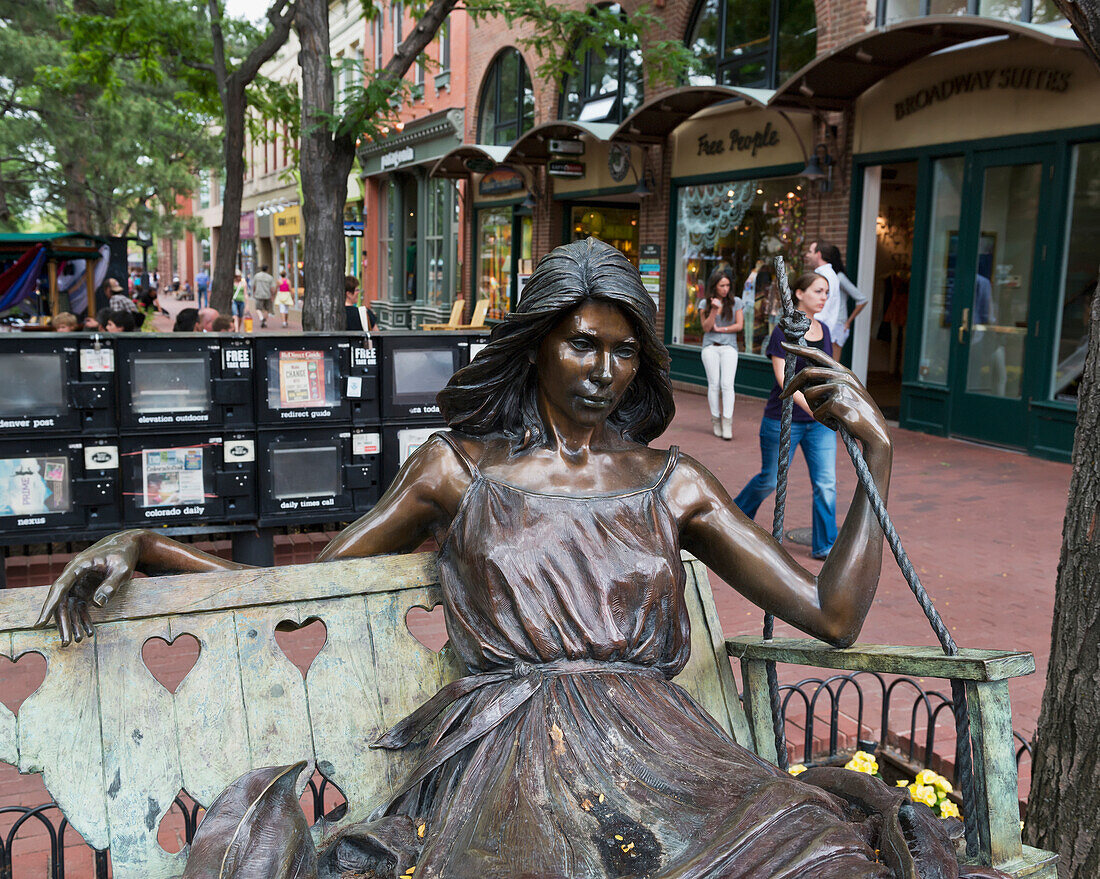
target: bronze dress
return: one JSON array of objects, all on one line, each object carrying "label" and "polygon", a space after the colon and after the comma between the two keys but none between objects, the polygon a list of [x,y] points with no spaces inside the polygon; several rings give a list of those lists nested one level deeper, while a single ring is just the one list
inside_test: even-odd
[{"label": "bronze dress", "polygon": [[[842,802],[821,789],[803,784],[736,744],[673,679],[689,658],[689,626],[677,526],[662,496],[679,456],[673,447],[659,480],[644,489],[612,494],[567,497],[526,490],[486,477],[452,439],[441,433],[470,471],[472,480],[439,550],[439,570],[450,643],[470,671],[383,738],[387,747],[401,747],[439,716],[423,759],[393,800],[341,837],[359,854],[380,840],[402,852],[399,866],[415,862],[415,879],[547,879],[781,877],[856,879],[894,876],[893,870],[876,862],[868,824],[847,822]],[[327,857],[333,875],[377,875],[365,868],[345,873],[357,857],[335,866],[332,845]],[[395,835],[414,833],[423,824],[420,838],[395,841]]]}]

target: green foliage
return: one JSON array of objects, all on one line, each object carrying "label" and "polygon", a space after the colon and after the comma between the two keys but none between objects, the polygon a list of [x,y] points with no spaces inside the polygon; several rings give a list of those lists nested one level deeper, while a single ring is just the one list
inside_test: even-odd
[{"label": "green foliage", "polygon": [[115,24],[87,0],[81,0],[79,16],[69,0],[25,2],[0,1],[0,61],[8,96],[0,117],[0,221],[9,229],[44,220],[59,228],[72,227],[99,234],[180,230],[188,221],[177,214],[177,201],[191,192],[196,170],[214,164],[217,153],[206,102],[179,77],[142,52],[112,54],[104,36]]},{"label": "green foliage", "polygon": [[578,64],[591,49],[601,58],[617,50],[644,47],[647,74],[650,82],[657,87],[677,84],[691,67],[693,56],[681,40],[657,38],[666,28],[666,22],[645,5],[627,15],[611,7],[574,8],[549,0],[466,0],[465,9],[475,21],[489,17],[501,17],[511,27],[521,26],[533,29],[532,34],[516,39],[519,45],[532,51],[541,60],[535,71],[537,76],[559,82],[578,73]]}]

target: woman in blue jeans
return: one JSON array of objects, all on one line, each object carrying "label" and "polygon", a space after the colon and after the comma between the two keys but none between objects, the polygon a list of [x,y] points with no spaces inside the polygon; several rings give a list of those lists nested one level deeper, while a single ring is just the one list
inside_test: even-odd
[{"label": "woman in blue jeans", "polygon": [[[800,390],[794,394],[794,402],[790,453],[792,457],[796,448],[801,447],[807,463],[812,485],[812,557],[824,560],[836,539],[836,433],[813,419],[811,407]],[[780,439],[781,395],[785,363],[782,329],[775,327],[766,350],[772,361],[775,382],[766,405],[759,433],[762,459],[762,470],[748,482],[735,499],[735,503],[750,519],[754,517],[761,503],[776,490]],[[805,337],[806,345],[831,354],[831,339],[828,328],[815,318],[824,307],[829,291],[828,281],[819,274],[805,273],[793,284],[796,307],[811,318],[811,326]],[[796,358],[796,373],[808,364],[803,357]]]}]

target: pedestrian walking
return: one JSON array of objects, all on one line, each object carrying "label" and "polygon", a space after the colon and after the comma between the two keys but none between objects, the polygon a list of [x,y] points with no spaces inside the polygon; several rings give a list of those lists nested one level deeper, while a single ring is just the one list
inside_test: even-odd
[{"label": "pedestrian walking", "polygon": [[208,270],[205,265],[196,276],[195,281],[196,282],[197,308],[203,308],[207,306],[208,302],[208,292],[210,279]]},{"label": "pedestrian walking", "polygon": [[733,293],[732,275],[728,269],[715,269],[708,278],[704,297],[699,304],[703,332],[701,356],[708,384],[708,399],[714,435],[726,440],[732,440],[732,421],[735,397],[734,384],[738,360],[737,333],[744,327],[744,318],[740,300]]},{"label": "pedestrian walking", "polygon": [[275,284],[273,276],[269,273],[267,264],[261,266],[259,271],[254,274],[252,282],[252,294],[255,301],[255,306],[260,315],[260,328],[266,327],[267,316],[271,313],[272,299]]},{"label": "pedestrian walking", "polygon": [[[849,336],[852,324],[857,315],[866,307],[868,299],[845,274],[845,268],[839,248],[829,243],[818,243],[817,250],[820,256],[832,269],[837,279],[837,295],[833,296],[831,290],[830,297],[818,319],[828,327],[832,338],[832,358],[839,360],[841,351]],[[855,304],[854,310],[848,313],[848,302],[850,298]]]},{"label": "pedestrian walking", "polygon": [[294,299],[289,281],[285,269],[280,271],[280,278],[274,302],[278,307],[283,320],[282,327],[288,328],[288,316],[290,308],[294,303]]},{"label": "pedestrian walking", "polygon": [[242,329],[247,289],[246,283],[240,272],[236,272],[234,278],[234,286],[232,300],[233,331],[238,333]]},{"label": "pedestrian walking", "polygon": [[[817,559],[825,558],[836,539],[836,433],[814,419],[811,407],[802,391],[794,393],[790,456],[800,446],[806,460],[812,485],[812,556]],[[775,491],[778,473],[780,438],[781,396],[785,365],[782,328],[777,326],[771,335],[766,352],[771,359],[775,381],[764,411],[759,433],[762,464],[761,471],[744,486],[733,502],[748,516],[753,519],[762,502]],[[829,292],[827,278],[810,271],[802,275],[793,283],[795,307],[811,318],[811,325],[805,336],[806,344],[827,353],[831,350],[831,338],[828,328],[817,317],[825,305]],[[800,356],[795,363],[796,374],[808,365],[808,361]]]}]

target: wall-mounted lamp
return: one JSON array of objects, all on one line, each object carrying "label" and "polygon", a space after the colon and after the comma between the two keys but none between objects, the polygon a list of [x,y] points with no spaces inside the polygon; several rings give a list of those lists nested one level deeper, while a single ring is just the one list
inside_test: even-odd
[{"label": "wall-mounted lamp", "polygon": [[656,176],[649,166],[649,152],[648,148],[644,148],[642,160],[642,169],[640,175],[631,162],[631,170],[634,170],[636,181],[636,186],[632,193],[640,198],[644,198],[654,194],[656,187]]},{"label": "wall-mounted lamp", "polygon": [[800,175],[812,183],[817,183],[818,192],[830,192],[832,188],[832,169],[834,161],[828,150],[827,146],[823,143],[817,143]]}]

